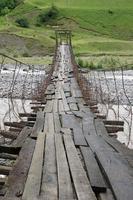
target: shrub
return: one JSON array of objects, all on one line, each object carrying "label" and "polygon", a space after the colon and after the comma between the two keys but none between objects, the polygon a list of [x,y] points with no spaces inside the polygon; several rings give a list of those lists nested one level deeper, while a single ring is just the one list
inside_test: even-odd
[{"label": "shrub", "polygon": [[16,22],[19,26],[26,28],[30,27],[29,26],[29,23],[27,19],[25,18],[19,18],[21,19],[17,19]]},{"label": "shrub", "polygon": [[0,15],[4,15],[8,13],[11,9],[13,9],[24,0],[0,0]]},{"label": "shrub", "polygon": [[82,59],[80,59],[79,57],[78,62],[79,67],[84,67],[84,63]]},{"label": "shrub", "polygon": [[39,22],[42,23],[46,23],[50,21],[51,20],[53,20],[57,18],[59,13],[58,9],[54,6],[52,6],[48,11],[43,13],[39,15]]}]

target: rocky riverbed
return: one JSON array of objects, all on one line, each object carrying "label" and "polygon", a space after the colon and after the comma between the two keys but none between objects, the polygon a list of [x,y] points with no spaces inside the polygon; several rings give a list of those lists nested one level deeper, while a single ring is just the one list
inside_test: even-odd
[{"label": "rocky riverbed", "polygon": [[45,71],[44,66],[38,66],[31,69],[27,68],[29,67],[21,66],[21,68],[16,68],[14,67],[16,66],[7,64],[8,65],[4,65],[4,68],[0,70],[0,98],[4,97],[5,98],[12,96],[14,98],[22,98],[31,99],[33,94],[34,89],[44,80],[46,74]]}]

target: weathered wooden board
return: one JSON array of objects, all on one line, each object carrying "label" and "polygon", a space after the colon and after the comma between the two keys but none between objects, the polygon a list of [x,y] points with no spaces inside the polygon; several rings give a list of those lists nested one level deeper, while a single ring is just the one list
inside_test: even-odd
[{"label": "weathered wooden board", "polygon": [[45,113],[49,113],[52,112],[53,108],[53,101],[55,100],[48,100],[45,107],[44,111]]},{"label": "weathered wooden board", "polygon": [[6,166],[0,165],[0,174],[5,175],[9,175],[9,174],[12,169],[12,167],[8,166]]},{"label": "weathered wooden board", "polygon": [[43,199],[52,200],[57,200],[58,198],[58,193],[57,176],[56,160],[55,151],[55,146],[54,135],[52,135],[48,134],[46,137],[45,155],[44,160],[43,173],[42,182],[41,191],[41,195]]},{"label": "weathered wooden board", "polygon": [[66,200],[70,199],[73,200],[73,190],[70,176],[69,169],[66,156],[64,147],[63,145],[62,136],[58,134],[56,134],[55,137],[56,153],[57,165],[58,177],[59,193],[59,200]]},{"label": "weathered wooden board", "polygon": [[124,126],[124,121],[110,120],[103,120],[104,124],[109,125],[113,125]]},{"label": "weathered wooden board", "polygon": [[50,95],[46,95],[46,100],[52,100],[52,95],[48,94]]},{"label": "weathered wooden board", "polygon": [[76,128],[77,127],[77,123],[76,119],[74,115],[66,114],[68,115],[64,114],[62,115],[61,116],[61,120],[63,129],[64,128]]},{"label": "weathered wooden board", "polygon": [[57,113],[52,114],[54,115],[54,122],[55,132],[58,133],[60,132],[61,128],[61,124],[59,116],[59,114]]},{"label": "weathered wooden board", "polygon": [[7,153],[0,153],[0,158],[2,158],[12,160],[16,160],[18,156],[19,155],[15,155]]},{"label": "weathered wooden board", "polygon": [[58,100],[56,99],[54,99],[53,106],[53,113],[57,113],[58,111]]},{"label": "weathered wooden board", "polygon": [[0,153],[6,153],[13,154],[17,154],[15,155],[19,154],[21,148],[19,147],[3,146],[5,145],[2,146],[1,144],[0,149]]},{"label": "weathered wooden board", "polygon": [[123,144],[119,142],[119,141],[114,138],[109,138],[111,137],[104,136],[105,141],[111,146],[115,149],[116,149],[116,151],[120,153],[122,156],[123,154],[123,157],[129,162],[129,166],[130,164],[132,168],[133,166],[133,150],[129,149]]},{"label": "weathered wooden board", "polygon": [[5,131],[0,131],[0,135],[4,136],[6,138],[12,139],[16,139],[19,133],[20,132],[16,133],[18,132]]},{"label": "weathered wooden board", "polygon": [[97,135],[97,132],[96,131],[94,117],[93,119],[90,115],[90,118],[89,116],[87,117],[83,117],[82,126],[83,124],[83,131],[84,135]]},{"label": "weathered wooden board", "polygon": [[22,117],[36,117],[38,115],[35,113],[19,113],[19,116]]},{"label": "weathered wooden board", "polygon": [[87,135],[85,136],[88,144],[89,145],[93,152],[104,151],[109,151],[116,152],[109,144],[105,142],[105,141],[102,137],[95,135]]},{"label": "weathered wooden board", "polygon": [[107,131],[102,120],[100,119],[95,119],[95,125],[97,134],[103,136],[104,135],[108,135]]},{"label": "weathered wooden board", "polygon": [[38,135],[38,136],[36,144],[35,149],[32,160],[28,175],[28,177],[25,185],[24,192],[22,198],[24,200],[31,200],[38,196],[40,192],[41,181],[42,173],[43,160],[44,154],[44,146],[45,136],[45,132],[43,132]]},{"label": "weathered wooden board", "polygon": [[96,198],[94,194],[90,185],[90,183],[87,177],[84,169],[80,160],[77,152],[75,147],[71,136],[69,135],[64,135],[64,141],[67,154],[69,164],[73,181],[76,193],[79,200],[96,200]]},{"label": "weathered wooden board", "polygon": [[73,111],[78,111],[78,107],[76,103],[69,103],[70,110]]},{"label": "weathered wooden board", "polygon": [[9,200],[7,199],[11,199],[13,200],[17,197],[18,200],[21,199],[23,192],[24,188],[28,173],[30,166],[35,145],[36,141],[32,139],[28,138],[27,138],[21,150],[18,158],[17,159],[12,171],[10,172],[7,184],[8,190],[6,194],[4,199]]},{"label": "weathered wooden board", "polygon": [[61,114],[65,113],[64,110],[63,101],[61,100],[59,100],[59,113]]},{"label": "weathered wooden board", "polygon": [[15,147],[22,147],[22,146],[26,139],[31,133],[31,128],[27,127],[24,127],[20,133],[19,134],[16,140],[13,141],[12,146]]},{"label": "weathered wooden board", "polygon": [[119,154],[115,152],[107,151],[103,150],[105,151],[100,151],[96,152],[97,159],[104,170],[108,178],[108,182],[109,182],[114,193],[116,199],[119,200],[126,200],[124,199],[132,200],[133,196],[133,176],[131,176],[130,170],[127,164],[120,154]]},{"label": "weathered wooden board", "polygon": [[77,103],[77,102],[76,98],[72,97],[68,97],[67,100],[68,103]]},{"label": "weathered wooden board", "polygon": [[55,133],[54,121],[54,117],[53,113],[48,113],[46,114],[47,118],[47,121],[46,124],[47,122],[48,132],[51,136],[52,135]]},{"label": "weathered wooden board", "polygon": [[80,149],[83,156],[87,172],[87,173],[89,177],[90,182],[93,189],[96,193],[102,192],[106,192],[107,186],[105,183],[105,181],[102,174],[97,162],[93,153],[89,147],[85,147],[81,146]]},{"label": "weathered wooden board", "polygon": [[31,137],[33,138],[37,138],[39,133],[41,133],[43,131],[44,123],[44,112],[43,111],[39,111],[37,114],[37,116],[36,121],[32,130]]},{"label": "weathered wooden board", "polygon": [[60,92],[61,92],[62,99],[64,110],[65,112],[70,111],[69,104],[68,106],[67,100],[65,96],[64,92],[61,88]]},{"label": "weathered wooden board", "polygon": [[77,128],[73,128],[74,142],[75,146],[87,146],[87,144],[84,136],[83,133],[82,128],[81,130],[80,126],[75,127]]},{"label": "weathered wooden board", "polygon": [[106,189],[108,190],[104,193],[100,193],[99,195],[99,199],[102,200],[115,200],[115,199],[110,189]]}]

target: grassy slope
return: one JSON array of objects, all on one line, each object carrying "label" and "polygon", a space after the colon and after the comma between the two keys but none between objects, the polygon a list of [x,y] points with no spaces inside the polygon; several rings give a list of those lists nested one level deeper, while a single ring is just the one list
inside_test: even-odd
[{"label": "grassy slope", "polygon": [[[112,54],[132,54],[133,50],[133,28],[132,24],[133,18],[133,4],[132,0],[81,0],[25,0],[24,4],[20,5],[13,11],[5,17],[0,17],[0,28],[1,32],[6,32],[20,36],[21,36],[26,47],[23,51],[30,51],[31,55],[37,54],[41,54],[51,52],[54,45],[54,41],[51,36],[53,36],[53,27],[36,27],[35,25],[38,14],[47,9],[53,3],[59,8],[60,12],[60,16],[57,22],[55,22],[58,26],[67,28],[73,30],[73,43],[76,53],[84,53],[82,54],[95,53],[108,52]],[[24,29],[16,26],[14,22],[16,18],[19,18],[24,16],[30,20],[30,29]],[[34,39],[29,41],[22,38],[29,38]],[[109,10],[113,11],[113,14],[109,14]],[[37,47],[37,52],[32,49]],[[34,46],[33,45],[33,40],[35,41]],[[16,53],[14,49],[14,54]]]}]

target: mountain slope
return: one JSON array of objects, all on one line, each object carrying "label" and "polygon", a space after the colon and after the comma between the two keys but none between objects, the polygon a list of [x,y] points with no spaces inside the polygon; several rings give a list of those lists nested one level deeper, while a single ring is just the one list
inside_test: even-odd
[{"label": "mountain slope", "polygon": [[[0,17],[0,40],[4,40],[6,42],[0,44],[1,51],[8,51],[8,53],[16,55],[23,55],[26,53],[31,56],[34,55],[44,55],[52,52],[52,48],[55,42],[54,37],[54,30],[55,26],[59,28],[65,28],[73,30],[73,43],[76,53],[88,54],[89,52],[94,53],[99,53],[103,52],[107,53],[126,54],[131,54],[133,50],[133,28],[132,24],[133,18],[133,1],[129,0],[92,0],[49,0],[26,0],[9,13],[6,16]],[[59,13],[57,18],[47,23],[40,26],[36,26],[38,17],[39,14],[47,12],[47,10],[54,4],[57,8]],[[23,44],[24,48],[13,48],[13,52],[11,45],[9,46],[11,38],[9,34],[19,37],[19,38]],[[22,28],[18,26],[15,22],[18,18],[26,18],[29,22],[30,25],[29,28]],[[34,40],[37,45],[33,46]],[[28,42],[24,42],[24,37],[25,39]],[[6,41],[4,38],[4,34],[6,37]],[[33,48],[38,49],[34,51]]]}]

